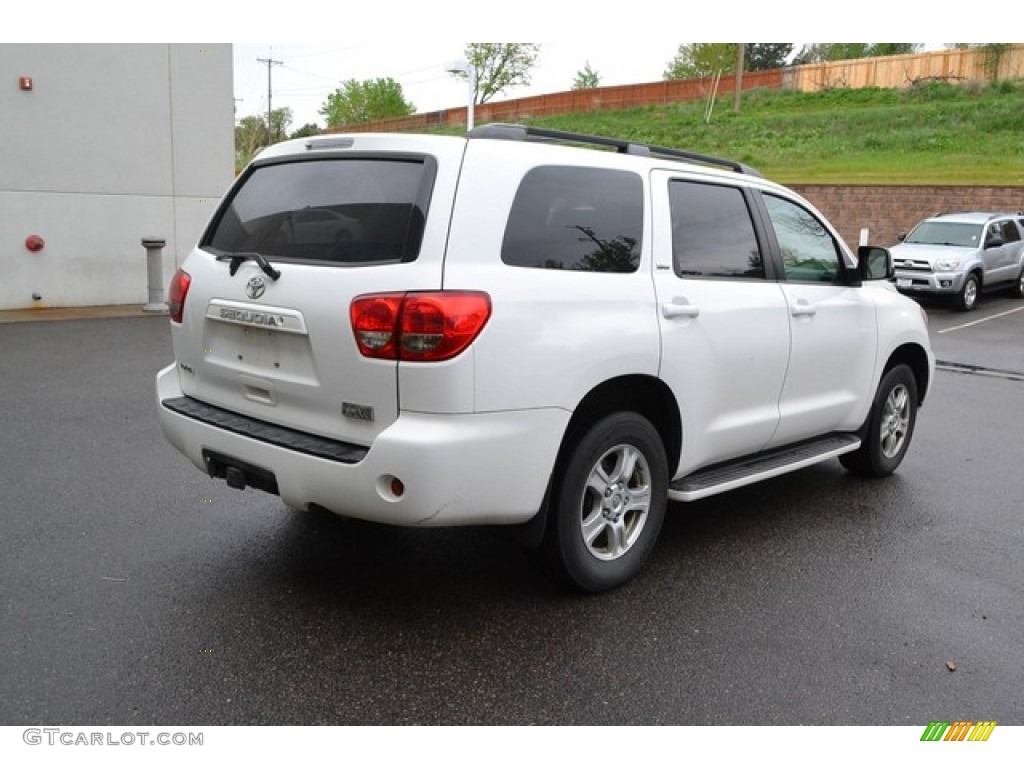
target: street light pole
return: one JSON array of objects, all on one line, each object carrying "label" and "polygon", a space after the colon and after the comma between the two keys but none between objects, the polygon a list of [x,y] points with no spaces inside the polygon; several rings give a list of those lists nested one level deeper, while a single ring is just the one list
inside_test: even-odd
[{"label": "street light pole", "polygon": [[472,63],[467,63],[468,96],[467,101],[467,132],[472,130],[474,126],[474,118],[477,76],[476,68]]},{"label": "street light pole", "polygon": [[477,71],[475,66],[471,63],[464,61],[450,63],[446,68],[446,71],[452,74],[463,74],[467,77],[468,86],[467,109],[467,132],[472,130],[474,126],[474,114],[477,80]]}]

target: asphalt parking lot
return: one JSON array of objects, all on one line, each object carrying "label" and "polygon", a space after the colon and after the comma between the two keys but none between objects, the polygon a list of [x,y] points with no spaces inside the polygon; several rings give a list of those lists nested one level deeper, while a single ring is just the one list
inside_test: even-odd
[{"label": "asphalt parking lot", "polygon": [[155,418],[152,377],[171,357],[166,318],[137,316],[1,324],[0,503],[5,528],[0,539],[0,725],[129,725],[389,724],[576,725],[925,725],[932,720],[974,719],[1024,725],[1024,497],[1020,469],[1024,400],[1024,304],[993,295],[969,315],[929,306],[935,355],[943,362],[907,459],[895,477],[871,483],[851,478],[834,462],[694,504],[673,506],[654,556],[641,578],[610,594],[579,598],[555,588],[529,554],[494,530],[408,530],[349,523],[327,516],[289,511],[277,498],[251,490],[239,492],[199,474],[164,442]]}]

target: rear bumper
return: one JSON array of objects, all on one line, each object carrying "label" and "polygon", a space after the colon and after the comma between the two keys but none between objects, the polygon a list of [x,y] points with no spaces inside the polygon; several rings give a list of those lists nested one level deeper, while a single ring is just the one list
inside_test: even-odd
[{"label": "rear bumper", "polygon": [[[167,440],[201,470],[210,471],[204,453],[237,459],[242,464],[272,472],[277,491],[286,504],[303,509],[315,504],[342,515],[394,525],[431,527],[482,524],[516,524],[529,520],[540,508],[570,413],[556,408],[474,414],[401,413],[397,421],[382,432],[370,447],[328,458],[290,446],[287,440],[272,440],[258,430],[239,428],[246,421],[216,424],[181,406],[183,396],[175,364],[159,372],[156,381],[159,422]],[[392,491],[392,479],[399,478],[405,492],[397,498]]]}]

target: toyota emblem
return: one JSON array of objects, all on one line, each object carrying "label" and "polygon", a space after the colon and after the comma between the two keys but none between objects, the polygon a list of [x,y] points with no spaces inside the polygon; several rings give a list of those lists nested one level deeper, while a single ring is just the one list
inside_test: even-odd
[{"label": "toyota emblem", "polygon": [[246,294],[251,299],[258,299],[264,294],[267,285],[266,280],[263,276],[254,276],[248,280],[246,287]]}]

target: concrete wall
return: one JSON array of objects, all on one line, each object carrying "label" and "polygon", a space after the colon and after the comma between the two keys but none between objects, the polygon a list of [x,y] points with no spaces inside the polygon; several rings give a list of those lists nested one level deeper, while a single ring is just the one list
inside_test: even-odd
[{"label": "concrete wall", "polygon": [[1024,211],[1024,187],[919,186],[805,185],[789,185],[819,209],[839,231],[848,244],[855,249],[859,241],[860,228],[870,229],[869,244],[890,246],[898,242],[898,234],[907,231],[922,219],[940,212],[977,210],[982,211]]},{"label": "concrete wall", "polygon": [[[0,310],[33,306],[76,306],[144,303],[147,299],[146,258],[140,239],[153,236],[167,239],[164,255],[164,284],[197,240],[216,203],[233,179],[233,76],[230,44],[1,44],[0,49]],[[47,245],[36,254],[24,245],[29,235],[40,235]],[[32,90],[22,90],[21,79],[32,78]]]}]

